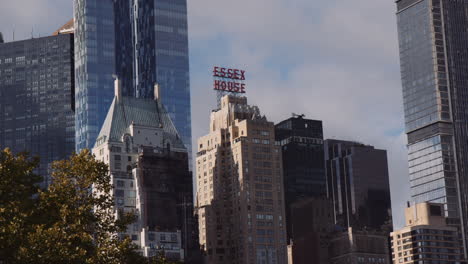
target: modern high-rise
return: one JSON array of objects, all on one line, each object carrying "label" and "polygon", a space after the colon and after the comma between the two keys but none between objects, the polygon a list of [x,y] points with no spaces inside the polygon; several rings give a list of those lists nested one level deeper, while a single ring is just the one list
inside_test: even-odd
[{"label": "modern high-rise", "polygon": [[327,174],[327,196],[332,200],[334,208],[334,221],[336,225],[345,228],[351,227],[355,230],[367,229],[376,230],[382,229],[385,226],[390,226],[391,214],[391,209],[387,155],[385,150],[376,149],[372,146],[355,142],[327,139],[324,143],[326,168]]},{"label": "modern high-rise", "polygon": [[66,158],[75,150],[74,131],[74,107],[73,34],[66,34],[12,42],[0,43],[0,148],[9,148],[16,152],[27,151],[40,157],[40,164],[37,173],[44,177],[44,187],[49,183],[49,176],[52,162]]},{"label": "modern high-rise", "polygon": [[117,75],[121,81],[123,95],[141,98],[151,98],[154,85],[158,84],[161,88],[161,100],[180,134],[191,156],[191,118],[187,18],[187,5],[186,0],[75,0],[76,45],[77,61],[76,65],[77,87],[77,149],[92,147],[111,101],[112,97],[112,74]]},{"label": "modern high-rise", "polygon": [[127,95],[151,99],[153,86],[157,83],[161,88],[161,99],[191,155],[191,114],[189,68],[188,32],[187,9],[187,0],[114,0],[115,5],[116,59],[116,73],[122,80],[123,89]]},{"label": "modern high-rise", "polygon": [[326,181],[323,142],[323,130],[321,121],[305,119],[301,116],[296,116],[283,121],[275,126],[275,133],[276,141],[281,144],[283,169],[284,187],[286,209],[287,237],[289,245],[291,239],[293,239],[292,232],[291,206],[296,202],[313,197],[322,197],[326,195]]},{"label": "modern high-rise", "polygon": [[284,213],[284,203],[281,149],[279,145],[275,143],[275,135],[274,124],[261,115],[258,107],[247,105],[247,97],[239,97],[231,95],[227,95],[221,98],[220,108],[211,113],[209,133],[198,139],[198,151],[195,164],[196,168],[197,196],[196,208],[199,219],[199,239],[206,256],[206,264],[252,264],[257,263],[286,264],[286,231]]},{"label": "modern high-rise", "polygon": [[468,206],[468,60],[468,34],[465,30],[468,26],[468,17],[465,12],[468,7],[468,1],[464,0],[396,0],[401,71],[406,132],[408,137],[408,152],[410,184],[412,201],[416,203],[431,202],[444,204],[444,213],[450,225],[458,226],[464,239],[466,253]]},{"label": "modern high-rise", "polygon": [[94,144],[113,99],[114,93],[115,53],[115,42],[114,25],[113,4],[113,0],[74,0],[75,46],[75,105],[76,151],[86,148],[91,149]]},{"label": "modern high-rise", "polygon": [[391,240],[392,258],[394,264],[433,263],[460,264],[466,263],[463,259],[463,247],[459,237],[459,233],[456,227],[447,225],[443,204],[429,203],[426,202],[408,206],[405,210],[406,225],[402,229],[392,232],[390,236]]},{"label": "modern high-rise", "polygon": [[196,242],[193,214],[193,203],[192,176],[188,167],[188,153],[169,116],[160,102],[158,87],[155,88],[154,99],[122,96],[120,82],[116,80],[115,96],[96,142],[93,152],[97,159],[108,164],[112,181],[115,204],[115,212],[135,212],[137,216],[137,221],[129,226],[126,232],[119,235],[130,237],[135,244],[139,246],[141,253],[145,256],[151,257],[163,253],[168,260],[190,262],[191,253],[199,248]]}]

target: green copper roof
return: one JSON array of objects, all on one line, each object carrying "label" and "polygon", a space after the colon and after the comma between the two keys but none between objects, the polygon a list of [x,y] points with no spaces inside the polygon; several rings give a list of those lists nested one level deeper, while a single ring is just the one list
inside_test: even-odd
[{"label": "green copper roof", "polygon": [[164,132],[164,140],[171,143],[174,148],[179,148],[186,149],[168,114],[162,105],[155,100],[130,97],[122,97],[118,100],[114,99],[110,107],[107,115],[98,137],[97,136],[97,141],[105,140],[106,142],[111,141],[118,142],[122,141],[122,136],[129,131],[128,130],[131,124],[148,127],[162,128]]}]

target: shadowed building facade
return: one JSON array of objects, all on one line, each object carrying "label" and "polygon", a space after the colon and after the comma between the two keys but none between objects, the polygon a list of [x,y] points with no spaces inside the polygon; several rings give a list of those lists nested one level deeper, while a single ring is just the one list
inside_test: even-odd
[{"label": "shadowed building facade", "polygon": [[381,229],[385,225],[389,225],[391,208],[389,182],[387,158],[387,154],[385,150],[374,149],[374,147],[355,142],[327,139],[324,144],[327,175],[327,187],[328,197],[332,200],[334,208],[334,221],[336,225],[345,228],[353,227],[356,230],[366,229],[377,230]]},{"label": "shadowed building facade", "polygon": [[300,116],[287,119],[275,125],[275,135],[276,141],[280,143],[282,152],[282,158],[286,212],[287,233],[288,245],[293,238],[292,231],[291,207],[295,202],[299,202],[305,199],[315,197],[322,197],[326,195],[326,183],[323,142],[323,130],[321,121],[305,119]]},{"label": "shadowed building facade", "polygon": [[466,255],[468,207],[468,73],[468,34],[465,30],[468,26],[468,17],[465,11],[468,7],[468,1],[462,0],[396,0],[401,72],[406,131],[408,138],[408,153],[411,196],[414,203],[430,202],[444,204],[444,214],[449,225],[457,226],[461,232],[464,239],[464,250]]},{"label": "shadowed building facade", "polygon": [[14,152],[27,151],[41,158],[37,173],[44,177],[44,188],[49,182],[50,165],[53,161],[67,158],[74,150],[74,109],[73,34],[66,34],[0,44],[0,148],[11,148]]}]

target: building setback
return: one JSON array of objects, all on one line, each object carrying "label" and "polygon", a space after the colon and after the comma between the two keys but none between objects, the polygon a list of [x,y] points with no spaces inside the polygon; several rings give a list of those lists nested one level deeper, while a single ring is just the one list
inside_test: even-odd
[{"label": "building setback", "polygon": [[93,145],[113,97],[112,86],[112,75],[116,74],[121,79],[123,95],[141,98],[153,98],[153,86],[158,83],[161,88],[160,98],[180,134],[191,156],[191,118],[187,18],[187,5],[186,0],[75,0],[75,9],[77,56],[76,70],[77,86],[77,149],[89,148]]},{"label": "building setback", "polygon": [[324,161],[323,134],[322,122],[320,121],[305,119],[301,116],[290,118],[281,122],[275,126],[275,134],[276,140],[281,144],[282,156],[284,185],[285,201],[286,208],[287,240],[289,245],[291,239],[295,239],[292,235],[292,229],[291,208],[294,203],[308,198],[317,197],[322,197],[326,195],[326,181]]},{"label": "building setback", "polygon": [[115,199],[115,212],[136,212],[138,217],[136,222],[128,227],[127,232],[119,235],[130,237],[135,244],[139,246],[140,250],[144,256],[154,256],[163,252],[168,260],[192,262],[193,253],[197,251],[198,246],[193,216],[193,203],[192,178],[188,168],[188,154],[169,116],[158,99],[146,99],[122,96],[120,82],[116,80],[116,94],[92,152],[96,157],[109,165],[113,186],[113,195]]},{"label": "building setback", "polygon": [[332,200],[334,208],[334,221],[336,225],[345,228],[353,227],[356,230],[369,229],[378,230],[384,226],[390,226],[391,203],[390,198],[388,168],[386,151],[377,149],[373,147],[359,143],[346,141],[328,139],[324,142],[327,177],[327,185],[328,197]]},{"label": "building setback", "polygon": [[391,233],[390,237],[391,239],[392,258],[394,264],[433,263],[458,264],[467,262],[463,261],[463,245],[460,240],[457,228],[452,226],[447,226],[443,204],[429,203],[419,203],[405,209],[406,224],[404,228]]},{"label": "building setback", "polygon": [[284,216],[283,180],[282,175],[280,147],[275,144],[274,124],[261,116],[258,107],[247,105],[247,98],[228,95],[222,98],[220,104],[221,108],[211,113],[209,134],[198,139],[198,151],[195,165],[197,169],[197,211],[199,219],[200,243],[206,254],[206,263],[234,263],[239,264],[268,263],[286,264],[286,234]]},{"label": "building setback", "polygon": [[27,151],[40,157],[40,165],[37,172],[44,177],[44,187],[49,183],[50,164],[54,161],[67,158],[74,150],[74,78],[73,65],[74,61],[73,52],[73,34],[66,34],[0,44],[0,148],[9,148],[16,152]]},{"label": "building setback", "polygon": [[334,233],[330,239],[329,250],[330,264],[371,264],[375,263],[390,264],[389,256],[388,233],[380,231],[368,231],[356,230],[350,227],[346,231]]},{"label": "building setback", "polygon": [[468,157],[468,73],[468,34],[465,30],[468,26],[468,18],[464,12],[468,7],[468,1],[464,0],[396,0],[401,72],[406,131],[408,139],[409,174],[412,200],[416,203],[429,202],[444,204],[444,213],[449,224],[458,227],[464,239],[464,252],[467,253],[466,245],[468,228]]}]

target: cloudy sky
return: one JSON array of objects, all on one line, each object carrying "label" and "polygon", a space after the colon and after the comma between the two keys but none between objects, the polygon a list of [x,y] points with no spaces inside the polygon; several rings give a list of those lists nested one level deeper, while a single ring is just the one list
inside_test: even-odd
[{"label": "cloudy sky", "polygon": [[[402,211],[409,192],[402,104],[394,0],[329,0],[325,1],[303,0],[189,0],[189,30],[191,59],[192,121],[194,139],[208,131],[209,114],[216,104],[215,95],[211,88],[212,82],[211,71],[212,65],[224,65],[247,70],[247,84],[249,103],[258,105],[263,113],[271,120],[276,122],[290,117],[292,112],[305,114],[307,118],[324,120],[325,137],[360,141],[388,151],[392,200],[396,227],[403,224]],[[72,0],[1,0],[0,29],[7,41],[12,41],[14,31],[16,40],[30,38],[32,31],[35,37],[48,35],[72,17]]]}]

